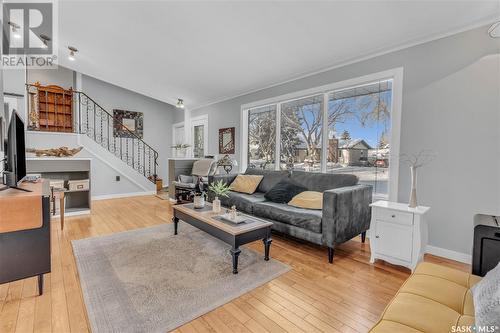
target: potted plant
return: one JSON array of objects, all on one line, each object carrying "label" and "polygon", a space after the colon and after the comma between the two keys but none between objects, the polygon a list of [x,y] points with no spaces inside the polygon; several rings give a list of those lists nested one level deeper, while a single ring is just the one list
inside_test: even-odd
[{"label": "potted plant", "polygon": [[170,147],[174,149],[175,149],[175,156],[178,157],[185,157],[186,155],[186,149],[190,147],[190,145],[185,143],[183,144],[179,143],[172,146]]},{"label": "potted plant", "polygon": [[212,203],[213,211],[213,212],[218,213],[221,211],[221,201],[220,203],[219,197],[229,197],[228,193],[230,190],[230,186],[226,184],[223,180],[219,180],[218,182],[213,183],[209,186],[209,190],[213,192],[215,194],[215,198]]}]

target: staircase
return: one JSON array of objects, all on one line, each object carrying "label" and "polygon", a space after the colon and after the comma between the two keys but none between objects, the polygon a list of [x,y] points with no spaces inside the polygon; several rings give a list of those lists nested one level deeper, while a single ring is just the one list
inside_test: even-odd
[{"label": "staircase", "polygon": [[[121,119],[116,118],[91,98],[83,92],[77,91],[72,91],[73,119],[72,132],[85,135],[104,149],[108,151],[150,181],[155,183],[157,178],[158,152],[145,142],[142,138],[125,126],[123,124]],[[38,109],[38,89],[36,85],[27,84],[27,88],[29,121],[28,122],[28,129],[32,131],[48,131],[48,124],[44,126],[36,123],[37,114],[44,111]],[[58,122],[57,108],[56,106],[55,118],[54,122]]]}]

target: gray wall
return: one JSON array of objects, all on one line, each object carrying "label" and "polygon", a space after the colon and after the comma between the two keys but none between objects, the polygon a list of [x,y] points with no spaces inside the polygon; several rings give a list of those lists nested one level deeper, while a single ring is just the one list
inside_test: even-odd
[{"label": "gray wall", "polygon": [[28,82],[32,84],[38,82],[43,85],[57,85],[63,88],[67,89],[71,88],[75,89],[74,75],[74,71],[61,66],[59,66],[58,69],[48,70],[50,69],[32,69],[28,71]]},{"label": "gray wall", "polygon": [[159,153],[159,176],[166,182],[168,179],[168,164],[167,160],[171,155],[171,147],[172,135],[171,131],[175,112],[178,112],[174,106],[119,87],[91,77],[83,75],[82,80],[82,90],[89,96],[110,113],[112,114],[113,109],[117,109],[144,112],[144,141]]},{"label": "gray wall", "polygon": [[179,109],[175,107],[174,115],[173,119],[173,123],[185,122],[184,121],[184,111],[183,109]]},{"label": "gray wall", "polygon": [[[486,26],[352,64],[192,111],[192,116],[209,113],[211,126],[209,136],[209,153],[217,153],[217,133],[219,128],[236,126],[236,156],[239,160],[240,144],[240,105],[284,94],[365,75],[398,67],[404,67],[403,99],[401,133],[401,153],[413,153],[430,147],[439,155],[434,162],[420,170],[418,188],[419,204],[432,206],[429,217],[430,231],[430,245],[467,254],[471,253],[474,213],[500,214],[500,82],[500,40],[488,38]],[[398,197],[400,202],[407,202],[410,184],[408,167],[401,165],[400,169]]]}]

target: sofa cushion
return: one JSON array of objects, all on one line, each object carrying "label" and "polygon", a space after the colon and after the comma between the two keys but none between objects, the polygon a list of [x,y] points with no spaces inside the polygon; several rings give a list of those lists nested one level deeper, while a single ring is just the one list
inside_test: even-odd
[{"label": "sofa cushion", "polygon": [[291,179],[297,183],[307,187],[308,190],[313,191],[323,192],[327,190],[343,187],[356,185],[358,182],[358,177],[354,175],[350,174],[337,174],[317,173],[301,171],[293,171],[291,175]]},{"label": "sofa cushion", "polygon": [[278,171],[268,170],[253,168],[248,168],[244,174],[251,175],[261,175],[264,177],[258,186],[257,191],[265,193],[272,189],[276,184],[282,180],[289,178],[289,171]]},{"label": "sofa cushion", "polygon": [[305,191],[293,197],[291,201],[288,202],[288,205],[300,208],[311,209],[321,210],[323,206],[323,193],[314,191]]},{"label": "sofa cushion", "polygon": [[418,265],[413,274],[407,280],[387,307],[378,323],[374,326],[370,332],[415,332],[450,332],[452,326],[461,325],[474,325],[472,298],[470,288],[480,280],[477,276],[443,266],[425,262]]},{"label": "sofa cushion", "polygon": [[256,190],[263,177],[264,176],[258,175],[238,175],[230,185],[231,190],[237,192],[245,193],[249,194],[253,194]]},{"label": "sofa cushion", "polygon": [[259,217],[270,219],[296,226],[317,233],[321,233],[322,211],[305,209],[289,206],[288,205],[265,201],[266,202],[258,202],[254,204],[253,210],[253,214]]},{"label": "sofa cushion", "polygon": [[264,194],[256,192],[257,193],[251,194],[253,195],[231,191],[228,193],[228,197],[219,197],[222,205],[223,206],[228,208],[234,205],[236,206],[237,210],[250,214],[253,214],[253,205],[256,203],[265,201]]},{"label": "sofa cushion", "polygon": [[284,179],[279,182],[272,188],[267,192],[265,194],[265,198],[270,201],[278,203],[288,203],[294,196],[307,190],[306,188],[302,186],[295,183],[288,179]]}]

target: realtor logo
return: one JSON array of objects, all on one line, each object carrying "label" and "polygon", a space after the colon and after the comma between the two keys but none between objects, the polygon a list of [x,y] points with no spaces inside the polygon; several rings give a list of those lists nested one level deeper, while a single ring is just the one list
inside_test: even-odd
[{"label": "realtor logo", "polygon": [[55,44],[55,35],[56,31],[54,21],[54,3],[46,1],[44,2],[9,2],[3,3],[3,15],[2,20],[3,32],[2,55],[2,64],[4,68],[35,67],[49,68],[54,66],[54,62],[57,58],[53,52],[58,49]]}]

